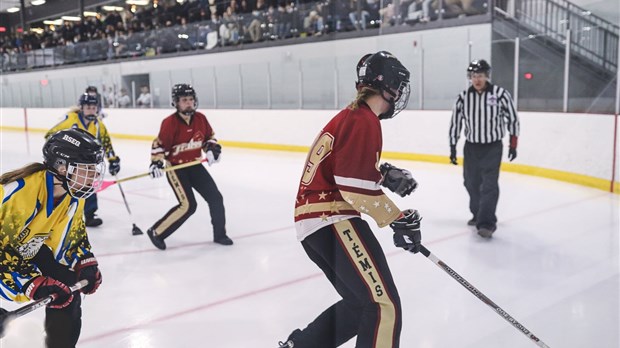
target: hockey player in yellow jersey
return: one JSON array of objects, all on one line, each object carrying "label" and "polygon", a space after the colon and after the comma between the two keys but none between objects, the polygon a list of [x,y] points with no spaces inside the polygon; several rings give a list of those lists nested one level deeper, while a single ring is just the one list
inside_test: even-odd
[{"label": "hockey player in yellow jersey", "polygon": [[[52,134],[60,130],[71,128],[77,128],[86,130],[97,139],[102,145],[109,164],[109,174],[116,175],[120,170],[120,159],[114,152],[109,134],[105,126],[98,116],[99,108],[99,99],[95,96],[85,93],[79,98],[79,108],[71,109],[67,114],[65,119],[49,130],[45,137],[47,138]],[[95,193],[86,200],[84,211],[85,213],[86,226],[93,227],[101,225],[103,221],[95,214],[98,209],[97,197]]]},{"label": "hockey player in yellow jersey", "polygon": [[81,296],[70,293],[69,286],[83,279],[88,280],[88,285],[79,291],[86,294],[93,294],[101,283],[102,278],[87,236],[83,219],[84,200],[95,192],[101,184],[105,170],[102,147],[92,135],[82,129],[66,129],[53,134],[47,140],[43,148],[44,162],[30,164],[0,176],[0,277],[0,297],[5,300],[20,302],[56,295],[55,299],[47,305],[45,323],[47,348],[69,348],[75,347],[81,331]]}]

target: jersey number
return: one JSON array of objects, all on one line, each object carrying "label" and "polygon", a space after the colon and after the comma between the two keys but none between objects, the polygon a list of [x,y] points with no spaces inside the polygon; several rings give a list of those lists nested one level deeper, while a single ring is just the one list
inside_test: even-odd
[{"label": "jersey number", "polygon": [[328,133],[324,133],[316,140],[308,156],[303,176],[301,182],[304,185],[309,185],[313,179],[318,169],[319,164],[331,153],[334,139],[332,135]]}]

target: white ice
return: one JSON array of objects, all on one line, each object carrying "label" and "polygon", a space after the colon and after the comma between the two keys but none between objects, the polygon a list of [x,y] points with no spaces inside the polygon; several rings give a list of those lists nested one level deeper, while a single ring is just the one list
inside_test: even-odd
[{"label": "white ice", "polygon": [[[293,201],[306,154],[253,150],[224,147],[222,161],[208,168],[225,198],[228,233],[235,243],[231,248],[214,244],[208,208],[199,195],[197,212],[167,240],[168,250],[158,251],[145,236],[131,236],[131,228],[134,221],[144,232],[177,202],[165,179],[142,178],[122,184],[134,216],[128,215],[117,186],[112,186],[99,194],[99,216],[105,221],[101,227],[87,230],[103,274],[103,283],[98,292],[83,299],[83,329],[78,347],[170,348],[174,347],[273,348],[295,328],[303,327],[339,297],[296,240],[293,224]],[[462,184],[462,167],[396,160],[392,164],[410,169],[421,186],[413,195],[403,199],[390,194],[400,208],[417,208],[423,216],[423,242],[432,252],[552,348],[620,347],[619,220],[619,196],[598,190],[541,178],[503,172],[500,177],[499,226],[492,240],[482,240],[466,222],[469,218],[467,194]],[[532,347],[536,345],[424,256],[411,254],[393,247],[389,228],[380,229],[368,218],[384,248],[400,293],[404,313],[401,348]],[[1,173],[41,159],[42,133],[1,132]],[[146,172],[149,162],[149,142],[114,139],[114,147],[123,161],[119,178]],[[32,340],[40,339],[44,310],[38,310],[13,322],[29,328],[30,335],[16,334],[9,328],[7,337],[0,342],[0,348],[36,347]],[[1,300],[1,307],[14,310],[16,304]],[[355,347],[353,339],[343,347]]]}]

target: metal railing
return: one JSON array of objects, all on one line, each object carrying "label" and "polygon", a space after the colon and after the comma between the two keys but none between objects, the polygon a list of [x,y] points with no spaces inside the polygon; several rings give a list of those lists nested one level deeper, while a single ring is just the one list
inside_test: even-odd
[{"label": "metal railing", "polygon": [[566,0],[495,0],[496,11],[516,20],[522,25],[538,33],[554,40],[564,46],[569,28],[571,30],[570,41],[571,51],[613,74],[618,70],[618,43],[620,32],[619,27]]}]

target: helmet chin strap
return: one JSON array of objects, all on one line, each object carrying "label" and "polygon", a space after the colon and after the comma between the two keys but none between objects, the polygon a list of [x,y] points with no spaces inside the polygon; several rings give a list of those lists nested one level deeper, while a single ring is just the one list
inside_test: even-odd
[{"label": "helmet chin strap", "polygon": [[[393,117],[395,109],[395,103],[394,96],[391,97],[393,98],[387,99],[385,96],[383,92],[382,91],[381,95],[384,100],[390,105],[390,107],[387,111],[383,113],[378,116],[380,120],[390,119]],[[390,91],[388,93],[391,95]]]},{"label": "helmet chin strap", "polygon": [[194,115],[196,111],[197,110],[193,109],[190,111],[183,111],[179,110],[178,113],[182,115],[188,116],[190,117]]}]

